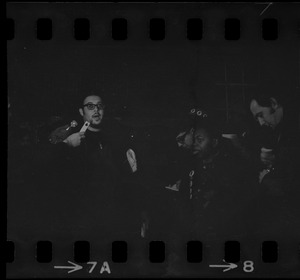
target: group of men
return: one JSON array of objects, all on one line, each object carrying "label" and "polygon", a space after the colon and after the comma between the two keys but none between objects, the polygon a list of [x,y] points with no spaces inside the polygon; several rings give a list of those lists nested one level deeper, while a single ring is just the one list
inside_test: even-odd
[{"label": "group of men", "polygon": [[[246,135],[225,135],[212,112],[201,109],[193,109],[190,113],[190,125],[174,139],[178,146],[178,156],[173,156],[173,162],[169,162],[163,167],[158,162],[157,169],[147,169],[143,163],[144,159],[134,147],[123,145],[124,150],[114,146],[115,141],[109,138],[103,126],[105,107],[101,96],[92,94],[85,97],[79,109],[83,122],[62,140],[53,146],[57,157],[56,180],[60,180],[60,187],[70,189],[69,197],[78,203],[70,205],[77,228],[115,239],[130,237],[157,239],[168,238],[176,243],[195,239],[209,240],[229,238],[242,238],[249,234],[254,234],[263,226],[268,227],[265,220],[259,221],[258,217],[271,210],[270,216],[274,217],[274,224],[278,223],[279,216],[275,214],[274,209],[297,204],[293,198],[300,196],[296,186],[299,182],[299,168],[297,163],[299,156],[299,120],[297,115],[289,116],[292,112],[276,97],[269,94],[252,97],[249,107],[251,113],[260,126],[264,128],[261,135],[254,135],[255,142],[251,147]],[[85,122],[89,122],[85,132],[79,130]],[[264,198],[273,202],[273,207],[266,204]],[[272,219],[267,218],[272,229]],[[282,216],[283,220],[288,221],[287,216]],[[280,203],[287,200],[286,205]],[[290,120],[296,120],[295,125]]]}]

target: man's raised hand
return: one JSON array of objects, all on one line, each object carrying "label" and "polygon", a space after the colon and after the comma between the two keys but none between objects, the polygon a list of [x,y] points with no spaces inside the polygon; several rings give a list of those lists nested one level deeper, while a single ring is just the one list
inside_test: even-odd
[{"label": "man's raised hand", "polygon": [[74,133],[67,137],[63,142],[65,142],[68,146],[75,147],[79,146],[81,144],[81,140],[84,138],[85,138],[84,132],[76,132],[78,133]]}]

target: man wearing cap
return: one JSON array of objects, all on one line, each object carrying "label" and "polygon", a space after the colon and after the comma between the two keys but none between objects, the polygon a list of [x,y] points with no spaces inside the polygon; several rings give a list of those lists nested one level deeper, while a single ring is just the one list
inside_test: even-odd
[{"label": "man wearing cap", "polygon": [[[175,246],[179,246],[184,242],[190,240],[197,240],[201,235],[201,240],[206,241],[212,241],[223,240],[229,238],[236,238],[240,240],[246,237],[248,219],[244,219],[244,213],[248,211],[247,208],[251,201],[251,192],[253,192],[249,186],[249,180],[248,173],[243,164],[243,160],[230,152],[227,148],[221,136],[222,132],[222,127],[213,113],[204,111],[200,109],[195,109],[191,111],[191,121],[190,126],[186,128],[185,132],[181,132],[177,137],[178,145],[186,151],[190,155],[185,157],[185,161],[180,163],[182,169],[177,172],[172,182],[165,188],[174,201],[172,206],[174,219],[173,224],[169,226],[170,236],[170,240],[173,240],[173,246],[177,252],[181,249]],[[172,266],[172,261],[169,265],[170,272],[176,268],[176,261]]]}]

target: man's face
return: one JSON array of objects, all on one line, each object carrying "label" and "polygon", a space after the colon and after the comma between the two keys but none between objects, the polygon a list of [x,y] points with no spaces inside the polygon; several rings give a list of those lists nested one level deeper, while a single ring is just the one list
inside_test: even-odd
[{"label": "man's face", "polygon": [[91,127],[96,127],[100,125],[102,121],[104,114],[104,109],[101,98],[98,96],[91,95],[93,96],[88,96],[84,99],[83,103],[83,107],[79,109],[80,114],[83,116],[83,120],[86,121],[90,122]]},{"label": "man's face", "polygon": [[214,145],[213,144],[213,140],[209,135],[204,129],[197,129],[194,134],[193,154],[194,155],[200,158],[205,158],[211,154],[213,150]]},{"label": "man's face", "polygon": [[256,100],[253,99],[250,104],[250,109],[254,117],[259,123],[261,126],[265,126],[270,127],[273,129],[279,124],[282,118],[282,110],[278,107],[277,103],[275,103],[269,107],[263,107],[258,104]]}]

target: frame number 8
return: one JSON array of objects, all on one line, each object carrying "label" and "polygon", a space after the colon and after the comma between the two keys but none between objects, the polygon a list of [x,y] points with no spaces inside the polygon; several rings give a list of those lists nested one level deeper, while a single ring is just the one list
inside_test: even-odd
[{"label": "frame number 8", "polygon": [[244,264],[243,268],[244,272],[248,272],[246,273],[253,272],[254,270],[254,265],[253,261],[247,260],[248,261],[244,261],[243,265]]}]

